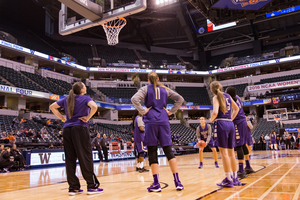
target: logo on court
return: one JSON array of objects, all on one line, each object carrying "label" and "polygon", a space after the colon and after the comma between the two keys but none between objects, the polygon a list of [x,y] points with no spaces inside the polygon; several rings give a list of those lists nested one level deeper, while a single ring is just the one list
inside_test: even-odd
[{"label": "logo on court", "polygon": [[243,7],[247,6],[248,5],[254,5],[260,2],[266,1],[268,0],[232,0],[232,3],[237,5],[239,4]]}]

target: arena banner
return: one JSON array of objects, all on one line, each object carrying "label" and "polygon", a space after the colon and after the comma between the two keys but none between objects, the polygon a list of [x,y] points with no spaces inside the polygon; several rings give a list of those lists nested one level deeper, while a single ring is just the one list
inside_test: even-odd
[{"label": "arena banner", "polygon": [[37,91],[26,89],[14,87],[4,85],[0,85],[0,92],[11,93],[30,96],[41,98],[44,98],[49,99],[51,94]]},{"label": "arena banner", "polygon": [[268,104],[272,102],[271,99],[261,99],[259,100],[247,101],[243,102],[243,106],[260,105],[263,104]]},{"label": "arena banner", "polygon": [[300,129],[300,127],[294,127],[290,128],[285,128],[285,131],[290,132],[298,132],[298,129]]},{"label": "arena banner", "polygon": [[107,66],[121,67],[125,67],[138,68],[139,66],[139,64],[127,63],[107,63]]},{"label": "arena banner", "polygon": [[296,79],[298,80],[292,80],[280,82],[271,83],[261,84],[263,85],[258,85],[248,86],[248,91],[257,91],[262,90],[275,89],[288,87],[300,85],[300,79]]},{"label": "arena banner", "polygon": [[212,6],[214,8],[229,9],[233,9],[250,10],[258,10],[273,0],[220,0]]},{"label": "arena banner", "polygon": [[[76,68],[81,70],[88,71],[108,72],[131,73],[148,73],[154,71],[159,74],[183,74],[206,75],[226,72],[244,69],[253,67],[262,66],[278,63],[287,62],[295,60],[300,60],[300,55],[271,60],[248,64],[244,65],[236,66],[225,68],[218,69],[210,71],[185,71],[184,69],[180,70],[176,70],[154,69],[130,69],[122,68],[124,69],[116,68],[106,68],[90,67],[86,67],[70,62],[40,52],[23,47],[15,44],[0,40],[0,45],[14,49],[20,51],[31,54],[38,57],[50,60]],[[127,64],[131,66],[134,65],[139,65],[137,64]],[[120,63],[112,63],[114,64],[118,64]],[[238,0],[243,1],[245,0]],[[262,0],[255,0],[260,1]]]},{"label": "arena banner", "polygon": [[[28,161],[30,161],[28,164],[31,166],[38,166],[43,165],[43,166],[47,165],[58,164],[64,164],[65,162],[65,154],[62,150],[61,152],[53,151],[49,150],[49,152],[45,151],[38,152],[34,152],[25,154],[27,163]],[[108,159],[111,160],[133,159],[135,158],[133,151],[130,151],[120,150],[120,153],[116,154],[112,154],[108,153]],[[98,155],[98,151],[93,150],[92,153],[93,157],[93,161],[99,161]],[[157,149],[158,156],[163,156],[164,154],[162,147]]]}]

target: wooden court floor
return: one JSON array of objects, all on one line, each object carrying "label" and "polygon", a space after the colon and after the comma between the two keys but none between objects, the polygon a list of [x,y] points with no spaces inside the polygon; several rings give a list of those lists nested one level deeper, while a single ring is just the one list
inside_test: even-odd
[{"label": "wooden court floor", "polygon": [[198,154],[186,155],[177,157],[180,178],[185,188],[183,191],[176,191],[174,185],[173,178],[165,157],[159,158],[160,166],[160,181],[162,189],[162,193],[148,193],[146,189],[152,182],[152,177],[151,172],[141,173],[135,171],[135,160],[117,161],[106,163],[94,163],[94,170],[104,190],[104,194],[94,195],[86,195],[86,184],[81,175],[79,167],[77,173],[81,181],[81,186],[85,193],[74,196],[68,196],[68,185],[66,182],[66,173],[64,167],[54,167],[43,169],[35,169],[17,172],[5,173],[0,173],[0,200],[15,199],[13,200],[26,199],[32,200],[39,199],[45,200],[50,199],[123,199],[145,200],[152,199],[188,199],[211,199],[215,200],[230,199],[239,199],[243,200],[252,199],[273,199],[284,200],[295,199],[300,200],[299,196],[300,190],[300,152],[296,150],[291,151],[279,151],[277,154],[270,151],[259,151],[253,152],[251,161],[253,169],[257,171],[241,181],[246,185],[232,188],[227,188],[221,189],[215,185],[224,178],[221,159],[219,159],[220,168],[216,170],[212,157],[212,153],[204,153],[204,169],[198,169]]}]

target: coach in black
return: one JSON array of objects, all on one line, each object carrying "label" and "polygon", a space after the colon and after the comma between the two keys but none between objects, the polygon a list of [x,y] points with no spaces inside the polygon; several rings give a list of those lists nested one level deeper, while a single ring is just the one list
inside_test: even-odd
[{"label": "coach in black", "polygon": [[109,162],[108,157],[108,153],[106,145],[106,134],[103,134],[103,136],[100,141],[101,148],[102,148],[105,159],[105,162]]},{"label": "coach in black", "polygon": [[[65,155],[65,160],[67,176],[67,180],[69,185],[69,195],[74,195],[79,194],[83,192],[80,188],[80,184],[79,180],[75,174],[76,172],[76,160],[78,159],[82,174],[87,183],[87,194],[92,194],[101,193],[103,189],[98,188],[100,184],[95,175],[93,171],[93,166],[92,149],[90,140],[91,140],[88,129],[88,122],[90,118],[94,115],[97,110],[97,105],[89,96],[85,96],[86,92],[86,86],[81,82],[75,82],[70,91],[68,96],[54,103],[50,107],[51,111],[59,118],[64,122],[63,139]],[[64,118],[58,110],[59,107],[64,108],[67,120]]]},{"label": "coach in black", "polygon": [[93,148],[97,150],[98,152],[98,156],[100,161],[103,161],[103,156],[101,150],[100,141],[101,143],[100,134],[99,132],[96,137],[93,139],[92,144]]}]

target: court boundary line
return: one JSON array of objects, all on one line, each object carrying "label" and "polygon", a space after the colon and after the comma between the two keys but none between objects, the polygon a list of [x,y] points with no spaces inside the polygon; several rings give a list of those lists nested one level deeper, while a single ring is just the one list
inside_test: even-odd
[{"label": "court boundary line", "polygon": [[282,176],[279,180],[278,178],[278,182],[277,180],[265,193],[264,192],[260,198],[258,198],[258,200],[262,200],[264,198],[269,194],[271,190],[275,188],[282,179],[285,178],[285,177],[297,164],[298,163],[294,164],[294,166],[292,167],[283,175]]},{"label": "court boundary line", "polygon": [[244,188],[239,191],[238,191],[235,193],[226,198],[225,200],[228,200],[234,197],[243,191],[247,189],[247,188],[251,186],[262,179],[266,176],[273,172],[274,171],[275,171],[284,165],[285,164],[281,164],[281,165],[269,172],[255,181],[251,183]]},{"label": "court boundary line", "polygon": [[300,190],[300,183],[296,191],[292,200],[297,200],[299,198]]},{"label": "court boundary line", "polygon": [[[218,189],[217,189],[213,191],[198,198],[195,200],[199,200],[210,195],[223,189],[225,189],[223,187]],[[265,165],[258,165],[256,166],[260,166],[264,167],[256,171],[255,172],[255,173],[267,168],[267,167],[271,165],[263,166]],[[242,179],[244,179],[248,178],[246,177],[244,178]]]}]

